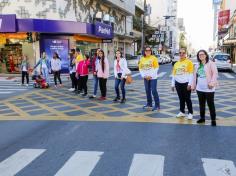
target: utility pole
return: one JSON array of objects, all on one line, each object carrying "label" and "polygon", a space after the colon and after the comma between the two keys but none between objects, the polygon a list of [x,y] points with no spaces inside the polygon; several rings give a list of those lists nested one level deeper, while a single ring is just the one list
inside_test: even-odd
[{"label": "utility pole", "polygon": [[147,13],[146,10],[147,10],[146,7],[146,0],[144,0],[144,13],[141,18],[142,18],[142,36],[141,47],[141,51],[143,55],[143,51],[145,42],[145,31],[144,26],[146,14]]}]

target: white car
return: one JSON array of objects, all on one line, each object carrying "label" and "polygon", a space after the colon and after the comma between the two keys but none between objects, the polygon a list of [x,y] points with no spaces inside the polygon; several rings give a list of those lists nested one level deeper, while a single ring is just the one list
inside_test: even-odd
[{"label": "white car", "polygon": [[139,61],[142,56],[143,55],[135,55],[137,56],[126,57],[128,68],[133,69],[138,69],[138,67]]},{"label": "white car", "polygon": [[215,53],[212,58],[213,61],[215,62],[218,69],[228,70],[232,71],[233,66],[230,58],[230,55],[226,53]]}]

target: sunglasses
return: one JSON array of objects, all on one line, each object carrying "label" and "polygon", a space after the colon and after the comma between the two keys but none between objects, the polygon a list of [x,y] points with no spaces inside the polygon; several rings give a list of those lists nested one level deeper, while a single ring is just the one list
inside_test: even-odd
[{"label": "sunglasses", "polygon": [[147,52],[151,52],[151,50],[144,50]]},{"label": "sunglasses", "polygon": [[180,52],[180,54],[185,54],[185,52]]}]

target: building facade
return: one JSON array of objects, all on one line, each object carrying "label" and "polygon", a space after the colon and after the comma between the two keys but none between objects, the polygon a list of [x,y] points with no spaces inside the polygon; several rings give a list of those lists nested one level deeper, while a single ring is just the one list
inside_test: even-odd
[{"label": "building facade", "polygon": [[[55,50],[59,52],[60,48],[64,47],[64,49],[68,51],[63,53],[64,60],[67,59],[69,49],[74,48],[80,48],[83,53],[91,53],[92,50],[99,47],[104,50],[111,63],[113,63],[114,53],[115,49],[121,49],[125,54],[133,51],[132,39],[133,21],[132,15],[135,15],[134,0],[128,1],[112,0],[41,0],[43,1],[33,0],[22,1],[14,0],[5,0],[0,2],[0,12],[1,16],[0,20],[2,29],[5,23],[3,19],[13,13],[15,17],[15,31],[8,31],[0,30],[0,47],[2,51],[1,61],[6,63],[6,68],[4,69],[9,71],[9,64],[13,62],[15,68],[12,72],[17,71],[20,63],[20,56],[23,54],[27,54],[30,59],[30,64],[34,65],[39,57],[41,52],[47,49],[49,53]],[[33,37],[33,41],[29,42],[28,38]],[[60,44],[65,46],[55,46]]]}]

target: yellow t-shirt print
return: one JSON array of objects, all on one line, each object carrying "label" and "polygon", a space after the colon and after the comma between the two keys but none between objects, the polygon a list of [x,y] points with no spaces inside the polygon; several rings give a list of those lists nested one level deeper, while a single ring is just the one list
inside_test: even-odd
[{"label": "yellow t-shirt print", "polygon": [[187,65],[185,64],[180,64],[182,65],[178,65],[176,69],[176,75],[185,75],[183,74],[187,73]]},{"label": "yellow t-shirt print", "polygon": [[147,61],[143,61],[141,64],[141,68],[144,70],[149,70],[153,68],[153,65],[152,60],[145,60]]}]

